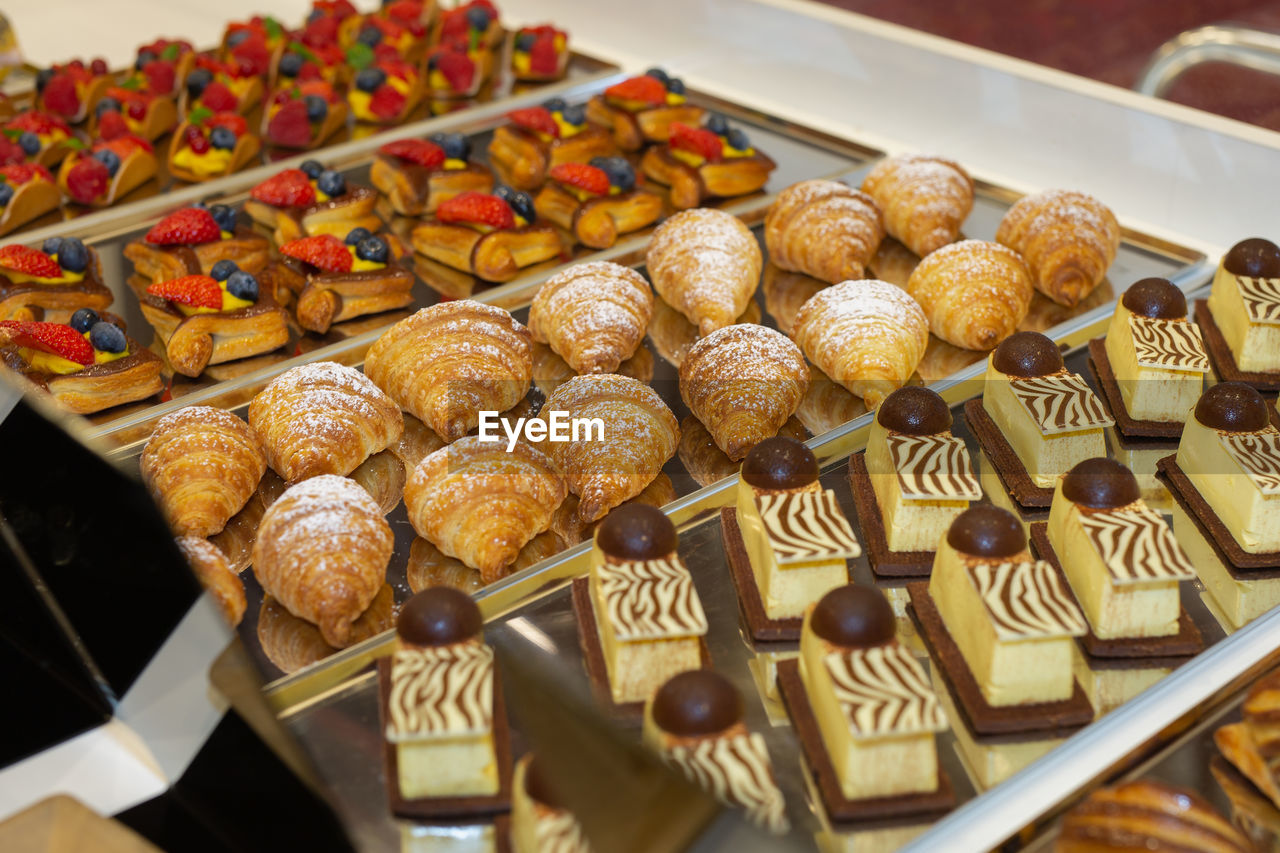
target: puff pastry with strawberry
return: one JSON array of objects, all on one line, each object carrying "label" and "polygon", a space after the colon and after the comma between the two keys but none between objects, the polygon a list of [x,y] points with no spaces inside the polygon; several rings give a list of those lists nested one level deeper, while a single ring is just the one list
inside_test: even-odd
[{"label": "puff pastry with strawberry", "polygon": [[568,33],[549,24],[537,26],[525,26],[513,34],[511,69],[515,79],[527,82],[548,82],[558,80],[565,76],[571,54],[568,45]]},{"label": "puff pastry with strawberry", "polygon": [[592,97],[587,103],[587,119],[611,129],[617,145],[624,151],[638,151],[647,143],[667,143],[671,124],[677,122],[695,126],[701,122],[705,110],[687,102],[684,83],[678,78],[672,77],[660,68],[652,68],[642,76],[630,78],[608,87],[602,94]]},{"label": "puff pastry with strawberry", "polygon": [[255,162],[261,149],[260,137],[249,131],[247,120],[236,112],[211,113],[203,108],[190,112],[174,134],[170,144],[168,159],[169,173],[176,179],[194,182],[205,181],[230,175]]},{"label": "puff pastry with strawberry", "polygon": [[152,396],[164,389],[161,359],[126,335],[123,320],[111,314],[86,307],[76,310],[66,323],[0,320],[0,363],[36,387],[50,394],[60,408],[78,414],[88,414]]},{"label": "puff pastry with strawberry", "polygon": [[515,188],[527,191],[537,190],[544,183],[551,168],[567,163],[587,163],[593,158],[610,156],[617,153],[617,146],[611,133],[602,126],[588,122],[586,108],[582,105],[568,105],[562,98],[553,98],[540,106],[518,109],[507,114],[510,123],[496,127],[488,149],[490,159],[501,178]]},{"label": "puff pastry with strawberry", "polygon": [[552,226],[536,222],[537,214],[531,199],[526,193],[502,186],[493,194],[467,192],[441,203],[437,208],[434,217],[412,231],[411,238],[414,250],[432,260],[490,282],[505,282],[514,279],[522,269],[559,256],[561,252],[560,238]]},{"label": "puff pastry with strawberry", "polygon": [[99,57],[86,64],[80,58],[64,64],[57,64],[39,71],[36,78],[37,109],[51,113],[72,124],[84,121],[90,114],[97,101],[114,81],[105,60]]},{"label": "puff pastry with strawberry", "polygon": [[244,209],[255,221],[272,229],[277,246],[303,237],[324,234],[344,236],[355,228],[375,230],[382,224],[375,211],[377,193],[368,187],[349,184],[340,172],[325,169],[317,160],[306,160],[299,168],[285,170],[254,187]]},{"label": "puff pastry with strawberry", "polygon": [[308,150],[318,147],[345,126],[348,113],[347,103],[330,82],[320,79],[285,83],[272,96],[263,117],[263,137],[268,144],[279,147]]},{"label": "puff pastry with strawberry", "polygon": [[2,132],[4,138],[16,144],[26,162],[53,168],[77,145],[72,130],[64,120],[50,113],[30,109],[14,117],[3,125]]},{"label": "puff pastry with strawberry", "polygon": [[370,181],[388,200],[394,211],[406,217],[434,213],[440,203],[468,191],[487,193],[492,190],[494,183],[492,175],[486,166],[471,159],[471,141],[461,133],[434,134],[429,140],[405,139],[385,144],[378,151],[371,166]]},{"label": "puff pastry with strawberry", "polygon": [[30,320],[66,323],[77,308],[87,307],[102,311],[113,303],[113,294],[103,283],[101,261],[96,251],[77,238],[52,237],[45,241],[39,250],[27,246],[14,244],[0,248],[0,320]]},{"label": "puff pastry with strawberry", "polygon": [[253,273],[261,271],[269,258],[271,247],[266,238],[239,224],[236,210],[230,206],[218,204],[206,208],[198,206],[180,209],[165,217],[148,231],[144,238],[127,243],[123,253],[142,277],[154,281],[163,281],[199,273],[208,274],[219,260],[233,260],[240,269]]},{"label": "puff pastry with strawberry", "polygon": [[64,160],[58,175],[58,187],[76,203],[93,207],[110,206],[156,175],[159,165],[152,146],[146,139],[126,133],[111,139],[100,139]]},{"label": "puff pastry with strawberry", "polygon": [[176,98],[180,93],[183,81],[194,66],[197,55],[191,43],[185,40],[174,40],[162,38],[138,47],[134,68],[148,80],[148,89],[158,95],[166,95]]},{"label": "puff pastry with strawberry", "polygon": [[89,127],[91,133],[104,138],[113,138],[126,134],[131,134],[153,142],[161,136],[175,129],[178,122],[178,113],[175,99],[169,95],[157,94],[140,86],[129,87],[109,87],[94,109],[94,118]]},{"label": "puff pastry with strawberry", "polygon": [[422,99],[424,94],[423,79],[416,66],[401,59],[385,55],[376,57],[366,66],[357,71],[352,88],[347,92],[348,104],[358,121],[380,124],[402,123]]},{"label": "puff pastry with strawberry", "polygon": [[247,114],[263,100],[264,90],[263,76],[244,72],[250,70],[247,66],[231,66],[211,56],[201,55],[196,60],[195,65],[185,77],[179,105],[180,113],[187,115],[201,107],[214,113],[235,112]]},{"label": "puff pastry with strawberry", "polygon": [[18,163],[0,166],[0,235],[6,234],[58,208],[61,202],[61,194],[50,171],[43,165],[28,163]]},{"label": "puff pastry with strawberry", "polygon": [[622,157],[593,158],[590,164],[571,163],[554,166],[550,172],[550,179],[535,198],[535,207],[539,216],[570,233],[575,240],[591,248],[601,249],[611,247],[621,235],[636,231],[654,223],[662,213],[663,203],[658,195],[643,189],[637,189],[637,177],[630,162]]},{"label": "puff pastry with strawberry", "polygon": [[678,209],[697,208],[709,199],[741,196],[762,190],[776,165],[770,158],[753,147],[746,133],[739,128],[730,127],[722,115],[712,114],[703,128],[676,122],[671,125],[669,144],[650,147],[642,157],[641,168],[647,177],[670,188],[672,204]]}]

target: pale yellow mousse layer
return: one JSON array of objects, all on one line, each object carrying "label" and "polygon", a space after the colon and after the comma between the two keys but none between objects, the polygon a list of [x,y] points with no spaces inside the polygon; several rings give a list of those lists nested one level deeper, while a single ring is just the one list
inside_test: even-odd
[{"label": "pale yellow mousse layer", "polygon": [[996,369],[993,364],[993,356],[989,356],[982,400],[983,407],[1023,464],[1033,482],[1040,488],[1051,488],[1057,476],[1071,469],[1076,464],[1086,459],[1105,455],[1105,440],[1101,426],[1050,434],[1044,433],[1025,407],[1014,395],[1009,376]]},{"label": "pale yellow mousse layer", "polygon": [[1029,535],[1030,523],[1004,487],[993,464],[983,451],[979,448],[978,455],[978,475],[980,484],[985,496],[993,505],[1007,510],[1017,517],[1023,528],[1025,534]]},{"label": "pale yellow mousse layer", "polygon": [[1265,553],[1280,550],[1280,495],[1264,495],[1252,478],[1228,452],[1217,430],[1203,425],[1193,416],[1188,418],[1177,452],[1177,464],[1218,517],[1241,548],[1247,553]]},{"label": "pale yellow mousse layer", "polygon": [[1168,489],[1156,478],[1157,464],[1159,460],[1175,453],[1177,446],[1175,441],[1146,445],[1141,443],[1125,445],[1114,426],[1106,430],[1107,445],[1112,458],[1131,470],[1138,482],[1143,501],[1150,507],[1159,512],[1168,513],[1173,502]]},{"label": "pale yellow mousse layer", "polygon": [[1117,708],[1137,696],[1169,674],[1173,670],[1164,667],[1107,669],[1091,667],[1078,647],[1075,654],[1075,674],[1077,682],[1081,685],[1097,715],[1101,716]]},{"label": "pale yellow mousse layer", "polygon": [[528,793],[526,783],[527,772],[532,755],[525,755],[515,766],[512,783],[512,799],[510,825],[510,843],[513,853],[544,853],[549,850],[558,853],[589,853],[590,849],[577,821],[572,814],[564,810],[551,808],[534,800]]},{"label": "pale yellow mousse layer", "polygon": [[1195,523],[1176,502],[1171,511],[1173,531],[1179,543],[1196,569],[1197,576],[1229,622],[1232,629],[1238,629],[1280,604],[1280,579],[1238,580],[1232,576],[1212,546],[1203,536]]},{"label": "pale yellow mousse layer", "polygon": [[[1229,271],[1220,263],[1211,287],[1208,307],[1239,369],[1247,372],[1280,371],[1280,325],[1250,321],[1241,291],[1239,277]],[[1280,290],[1280,280],[1267,280],[1272,290]]]},{"label": "pale yellow mousse layer", "polygon": [[871,483],[882,517],[888,548],[892,551],[933,551],[956,517],[968,507],[970,498],[948,499],[917,499],[904,496],[901,479],[890,450],[891,431],[873,419],[868,437],[865,460]]},{"label": "pale yellow mousse layer", "polygon": [[1135,325],[1148,331],[1147,338],[1158,338],[1169,347],[1193,348],[1200,339],[1197,327],[1185,321],[1151,320],[1133,315],[1122,302],[1118,302],[1105,339],[1105,349],[1126,410],[1132,419],[1166,422],[1183,422],[1200,397],[1208,364],[1204,362],[1204,370],[1184,370],[1140,364],[1134,336]]}]

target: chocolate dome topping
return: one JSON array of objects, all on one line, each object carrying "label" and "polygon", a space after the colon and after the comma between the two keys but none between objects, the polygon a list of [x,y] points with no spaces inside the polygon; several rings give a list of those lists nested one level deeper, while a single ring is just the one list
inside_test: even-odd
[{"label": "chocolate dome topping", "polygon": [[801,442],[791,438],[779,436],[766,439],[755,445],[744,459],[741,470],[742,477],[749,484],[761,489],[780,490],[801,488],[815,482],[819,475],[819,467],[814,453]]},{"label": "chocolate dome topping", "polygon": [[1000,343],[994,351],[993,366],[1002,373],[1013,376],[1022,377],[1044,376],[1055,373],[1064,368],[1061,352],[1056,344],[1046,336],[1037,332],[1017,332]]},{"label": "chocolate dome topping", "polygon": [[558,810],[566,810],[565,805],[546,777],[536,754],[532,754],[526,767],[524,780],[526,792],[531,799],[550,808]]},{"label": "chocolate dome topping", "polygon": [[1065,475],[1062,490],[1064,496],[1075,504],[1095,509],[1113,509],[1129,505],[1141,498],[1141,491],[1135,476],[1127,467],[1116,461],[1103,457],[1096,457],[1079,462]]},{"label": "chocolate dome topping", "polygon": [[596,543],[605,554],[616,559],[641,561],[659,559],[675,551],[678,541],[676,529],[670,520],[657,507],[641,504],[628,504],[614,509],[597,528]]},{"label": "chocolate dome topping", "polygon": [[655,694],[652,709],[654,721],[661,729],[674,735],[688,737],[712,734],[723,731],[742,720],[744,708],[740,694],[728,679],[713,670],[700,669],[683,672],[669,679]]},{"label": "chocolate dome topping", "polygon": [[1200,398],[1194,412],[1197,421],[1207,427],[1230,432],[1251,432],[1263,429],[1269,424],[1269,413],[1267,404],[1258,392],[1250,386],[1240,382],[1223,382],[1209,388]]},{"label": "chocolate dome topping", "polygon": [[810,626],[817,636],[839,647],[870,647],[885,644],[895,637],[895,619],[892,609],[883,593],[875,587],[850,584],[830,590],[819,600],[810,617]]},{"label": "chocolate dome topping", "polygon": [[974,556],[991,558],[1010,557],[1022,552],[1026,547],[1026,534],[1019,520],[1010,511],[991,505],[974,505],[960,514],[952,523],[947,534],[947,542],[959,552]]},{"label": "chocolate dome topping", "polygon": [[1182,291],[1166,279],[1153,277],[1140,280],[1131,285],[1122,298],[1122,303],[1132,314],[1154,319],[1184,319],[1187,315],[1187,305],[1185,296]]},{"label": "chocolate dome topping", "polygon": [[469,595],[453,588],[440,586],[428,588],[413,595],[402,607],[396,623],[398,636],[405,642],[419,646],[441,646],[463,641],[480,633],[483,626],[483,619],[478,607]]},{"label": "chocolate dome topping", "polygon": [[1227,271],[1236,275],[1265,278],[1273,278],[1280,277],[1280,248],[1274,243],[1263,238],[1249,238],[1236,243],[1224,257],[1223,264]]},{"label": "chocolate dome topping", "polygon": [[881,404],[877,412],[877,420],[880,425],[895,432],[913,435],[934,435],[949,430],[952,423],[951,411],[939,394],[929,389],[919,386],[906,386],[893,391]]}]

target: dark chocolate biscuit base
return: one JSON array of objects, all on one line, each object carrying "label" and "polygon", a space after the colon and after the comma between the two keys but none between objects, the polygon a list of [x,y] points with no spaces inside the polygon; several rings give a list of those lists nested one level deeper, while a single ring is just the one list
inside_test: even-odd
[{"label": "dark chocolate biscuit base", "polygon": [[865,463],[865,452],[858,452],[850,457],[848,465],[848,476],[856,514],[858,518],[870,566],[876,575],[887,577],[922,577],[931,574],[935,551],[891,551],[888,546],[881,512]]},{"label": "dark chocolate biscuit base", "polygon": [[1088,347],[1089,355],[1087,366],[1096,384],[1101,389],[1103,398],[1120,434],[1127,437],[1148,438],[1179,438],[1184,428],[1183,422],[1141,420],[1133,419],[1125,408],[1120,389],[1107,355],[1103,338],[1090,340]]},{"label": "dark chocolate biscuit base", "polygon": [[722,507],[721,512],[721,526],[724,549],[729,565],[731,577],[737,592],[739,607],[753,640],[765,642],[799,641],[803,621],[801,617],[775,619],[767,616],[761,592],[757,583],[736,517],[736,507]]},{"label": "dark chocolate biscuit base", "polygon": [[1212,508],[1204,499],[1179,466],[1174,454],[1157,461],[1157,479],[1165,485],[1175,500],[1193,522],[1234,579],[1243,581],[1280,578],[1280,552],[1250,553],[1243,550]]},{"label": "dark chocolate biscuit base", "polygon": [[981,399],[977,398],[967,402],[963,408],[969,428],[1012,498],[1019,506],[1031,508],[1047,508],[1052,504],[1053,489],[1036,486],[1024,465],[983,407]]},{"label": "dark chocolate biscuit base", "polygon": [[1225,381],[1238,381],[1252,386],[1259,391],[1268,394],[1275,394],[1280,391],[1280,373],[1243,371],[1239,367],[1223,335],[1207,305],[1207,300],[1196,300],[1194,304],[1194,318],[1201,329],[1205,346],[1217,374]]}]

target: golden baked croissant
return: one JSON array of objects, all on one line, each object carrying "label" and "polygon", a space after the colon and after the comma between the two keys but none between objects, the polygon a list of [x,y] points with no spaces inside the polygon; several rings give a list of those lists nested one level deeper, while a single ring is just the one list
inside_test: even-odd
[{"label": "golden baked croissant", "polygon": [[[570,494],[556,511],[552,520],[552,529],[564,543],[564,546],[571,546],[591,539],[597,526],[607,518],[608,514],[598,520],[589,522],[583,521],[578,512],[579,500],[575,495]],[[673,483],[667,474],[661,473],[637,495],[619,505],[620,507],[635,504],[641,504],[660,508],[675,500],[678,496]]]},{"label": "golden baked croissant", "polygon": [[999,243],[976,240],[966,240],[941,247],[924,258],[911,275],[905,289],[923,308],[933,334],[945,341],[970,350],[990,350],[1015,331],[1026,316],[1033,291],[1030,275],[1021,256]]},{"label": "golden baked croissant", "polygon": [[247,423],[227,411],[209,407],[188,407],[169,414],[158,421],[140,456],[140,470],[146,486],[159,505],[175,535],[205,537],[218,533],[253,495],[267,466],[266,456],[255,433]]},{"label": "golden baked croissant", "polygon": [[[663,358],[676,367],[680,365],[689,350],[700,338],[698,329],[681,313],[661,298],[655,298],[654,313],[648,329],[648,334],[654,348]],[[748,304],[743,313],[736,318],[735,323],[760,323],[762,319],[761,310],[757,301],[753,299]]]},{"label": "golden baked croissant", "polygon": [[[445,555],[428,540],[417,536],[411,545],[406,574],[410,589],[415,593],[423,589],[438,586],[447,586],[471,594],[478,593],[486,584],[480,573],[454,558]],[[496,580],[524,569],[557,554],[564,549],[565,544],[556,532],[546,531],[536,536],[521,549],[515,559]]]},{"label": "golden baked croissant", "polygon": [[765,267],[762,287],[765,303],[765,310],[773,317],[779,331],[789,336],[793,334],[794,319],[800,308],[809,298],[829,286],[827,283],[801,273],[786,271],[769,262]]},{"label": "golden baked croissant", "polygon": [[545,281],[534,298],[529,313],[528,324],[534,340],[547,344],[578,373],[612,373],[635,352],[644,337],[653,313],[653,296],[647,280],[632,269],[608,262],[592,262],[572,266]]},{"label": "golden baked croissant", "polygon": [[928,322],[920,305],[899,287],[877,280],[856,280],[835,285],[820,292],[802,306],[795,320],[795,339],[808,359],[832,379],[863,399],[868,408],[874,409],[887,394],[906,383],[923,355],[929,339]]},{"label": "golden baked croissant", "polygon": [[866,267],[884,236],[880,210],[869,195],[839,182],[826,180],[807,180],[791,186],[781,192],[766,214],[764,233],[771,263],[784,270],[803,273],[829,283],[862,278]]},{"label": "golden baked croissant", "polygon": [[900,155],[882,160],[864,178],[862,190],[872,197],[882,212],[885,231],[921,257],[956,239],[973,206],[974,188],[972,179],[958,163],[938,157],[925,155]]},{"label": "golden baked croissant", "polygon": [[566,484],[554,462],[539,449],[518,440],[508,453],[506,443],[464,437],[426,457],[411,474],[405,488],[405,502],[410,521],[416,532],[444,553],[479,571],[486,584],[502,578],[521,550],[536,535],[548,529],[552,514],[567,495]]},{"label": "golden baked croissant", "polygon": [[[689,415],[680,424],[681,436],[678,455],[690,476],[701,486],[705,487],[736,474],[742,463],[731,459],[718,447],[708,430],[696,417]],[[809,432],[798,417],[792,417],[777,431],[777,435],[803,441],[809,437]],[[841,387],[840,392],[851,399],[856,399]]]},{"label": "golden baked croissant", "polygon": [[271,467],[289,483],[324,474],[347,475],[357,468],[364,460],[398,440],[404,428],[399,406],[369,379],[355,369],[332,362],[314,362],[295,367],[277,377],[251,401],[248,412],[249,423],[261,439]]},{"label": "golden baked croissant", "polygon": [[646,264],[649,275],[658,294],[691,321],[703,336],[732,323],[746,308],[759,283],[762,266],[762,257],[758,243],[748,228],[736,217],[717,209],[694,209],[680,212],[666,220],[654,233],[647,252]]},{"label": "golden baked croissant", "polygon": [[[290,674],[340,651],[325,641],[319,629],[311,623],[292,614],[271,596],[266,594],[260,608],[257,621],[257,636],[259,644],[269,661],[286,674]],[[393,628],[395,620],[395,598],[393,586],[385,583],[378,591],[369,607],[352,623],[348,645],[354,645]]]},{"label": "golden baked croissant", "polygon": [[352,625],[368,607],[386,580],[386,570],[394,545],[394,536],[379,507],[359,484],[338,475],[318,475],[290,487],[265,511],[254,548],[252,569],[263,590],[281,603],[290,613],[317,625],[327,644],[341,649],[352,642]]},{"label": "golden baked croissant", "polygon": [[203,588],[208,591],[227,622],[234,628],[242,619],[247,606],[246,592],[238,574],[232,569],[223,553],[206,539],[184,535],[175,540],[180,551]]},{"label": "golden baked croissant", "polygon": [[532,373],[532,340],[528,329],[514,319],[506,310],[467,299],[437,304],[421,310],[393,326],[370,347],[364,366],[365,374],[404,409],[420,419],[448,443],[458,439],[478,425],[480,410],[503,412],[517,404],[527,393]]},{"label": "golden baked croissant", "polygon": [[578,376],[558,388],[548,397],[538,417],[548,423],[548,436],[554,436],[554,413],[564,413],[566,427],[576,419],[599,419],[603,425],[601,430],[589,430],[577,440],[559,441],[552,439],[540,444],[564,473],[570,491],[580,498],[579,515],[584,522],[598,520],[613,508],[638,494],[660,473],[665,462],[675,454],[679,438],[678,421],[657,393],[647,385],[631,378],[612,374]]},{"label": "golden baked croissant", "polygon": [[783,334],[763,326],[740,324],[719,330],[704,338],[690,349],[679,370],[679,388],[681,397],[690,410],[706,427],[718,446],[732,460],[740,460],[759,442],[774,435],[795,411],[808,388],[810,371],[798,346]]},{"label": "golden baked croissant", "polygon": [[[533,381],[537,388],[545,395],[552,393],[558,387],[579,374],[546,344],[535,343],[533,362]],[[651,382],[654,374],[654,356],[648,347],[640,346],[631,357],[621,363],[613,373],[634,378],[645,383]],[[676,315],[683,324],[688,325],[684,318]]]},{"label": "golden baked croissant", "polygon": [[445,446],[445,442],[432,430],[415,416],[407,412],[403,414],[404,430],[400,438],[391,445],[390,449],[403,463],[407,472],[412,470],[429,454]]},{"label": "golden baked croissant", "polygon": [[996,240],[1020,253],[1026,262],[1036,288],[1055,302],[1070,307],[1077,305],[1102,281],[1119,248],[1120,227],[1112,211],[1096,199],[1083,193],[1063,190],[1048,190],[1021,199],[1006,212],[997,230]]}]

